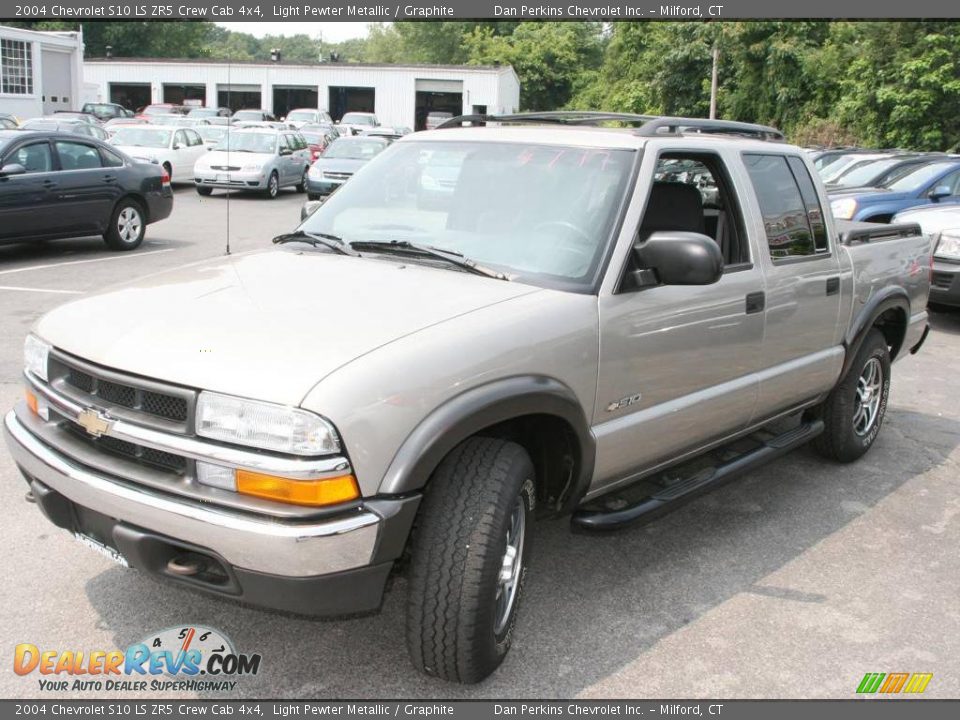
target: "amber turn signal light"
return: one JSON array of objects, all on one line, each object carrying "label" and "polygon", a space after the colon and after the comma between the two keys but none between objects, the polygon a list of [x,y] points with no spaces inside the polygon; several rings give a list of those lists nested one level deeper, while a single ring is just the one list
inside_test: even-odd
[{"label": "amber turn signal light", "polygon": [[25,393],[25,397],[26,403],[31,412],[36,415],[39,415],[38,405],[38,401],[37,396],[28,390]]},{"label": "amber turn signal light", "polygon": [[360,494],[356,480],[352,474],[337,477],[313,480],[296,480],[259,473],[252,471],[239,469],[235,472],[237,493],[285,503],[310,506],[326,506],[345,502],[359,498]]}]

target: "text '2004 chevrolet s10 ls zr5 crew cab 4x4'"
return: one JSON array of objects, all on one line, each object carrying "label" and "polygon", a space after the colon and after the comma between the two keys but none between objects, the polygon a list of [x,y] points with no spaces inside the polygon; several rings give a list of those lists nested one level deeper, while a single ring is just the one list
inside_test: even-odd
[{"label": "text '2004 chevrolet s10 ls zr5 crew cab 4x4'", "polygon": [[471,118],[488,124],[468,127],[457,117],[435,130],[402,138],[364,167],[294,232],[274,239],[277,248],[195,264],[71,302],[42,317],[25,343],[26,398],[4,420],[6,440],[39,506],[51,521],[153,577],[261,606],[317,616],[376,610],[392,570],[408,574],[407,637],[411,661],[424,672],[454,681],[477,682],[498,667],[511,643],[531,553],[531,525],[537,517],[569,513],[576,528],[611,529],[664,512],[739,472],[810,441],[829,459],[851,462],[871,448],[884,419],[893,361],[917,350],[926,335],[931,243],[915,225],[834,224],[824,190],[805,156],[772,128],[729,122],[584,113]]}]

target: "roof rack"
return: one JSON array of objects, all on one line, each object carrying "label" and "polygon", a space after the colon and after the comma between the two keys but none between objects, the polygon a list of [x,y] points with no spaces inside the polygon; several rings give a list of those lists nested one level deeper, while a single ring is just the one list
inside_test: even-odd
[{"label": "roof rack", "polygon": [[784,133],[773,127],[743,122],[694,118],[656,116],[625,113],[590,111],[551,111],[498,115],[476,114],[453,117],[440,124],[437,129],[445,129],[462,126],[464,122],[530,123],[535,124],[551,123],[564,125],[595,126],[605,122],[618,122],[636,126],[635,133],[642,136],[651,137],[662,134],[672,134],[697,133],[735,135],[763,140],[781,142],[785,140]]}]

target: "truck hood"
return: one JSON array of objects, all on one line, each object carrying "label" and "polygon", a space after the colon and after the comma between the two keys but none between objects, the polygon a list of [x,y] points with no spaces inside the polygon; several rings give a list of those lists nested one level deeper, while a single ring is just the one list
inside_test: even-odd
[{"label": "truck hood", "polygon": [[445,320],[537,291],[535,287],[466,274],[462,272],[395,261],[334,255],[318,250],[290,246],[281,250],[264,251],[198,263],[152,276],[68,303],[45,315],[37,324],[37,333],[57,348],[106,367],[178,384],[296,406],[319,380],[343,365],[390,342]]}]

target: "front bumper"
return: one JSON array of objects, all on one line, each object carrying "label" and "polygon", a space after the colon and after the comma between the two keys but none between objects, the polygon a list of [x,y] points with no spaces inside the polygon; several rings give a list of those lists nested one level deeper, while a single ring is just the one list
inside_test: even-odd
[{"label": "front bumper", "polygon": [[[4,418],[4,438],[40,506],[55,525],[89,536],[121,552],[131,565],[166,580],[267,607],[314,615],[364,612],[378,608],[392,563],[401,553],[420,498],[372,500],[339,516],[305,521],[286,521],[205,505],[137,485],[83,466],[41,441],[19,420],[13,411]],[[202,557],[217,572],[199,577],[182,577],[170,571],[167,562],[185,554]]]},{"label": "front bumper", "polygon": [[306,189],[309,194],[316,195],[326,195],[333,192],[347,181],[344,179],[333,179],[312,177],[308,174],[306,185]]},{"label": "front bumper", "polygon": [[933,263],[931,284],[929,296],[930,302],[947,306],[960,307],[960,264],[943,261],[935,258]]},{"label": "front bumper", "polygon": [[269,170],[251,171],[206,171],[194,172],[194,181],[197,187],[204,187],[228,189],[237,189],[260,190],[266,189],[270,173]]}]

